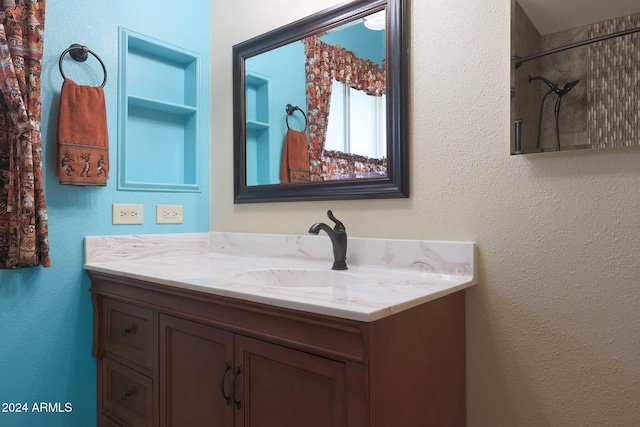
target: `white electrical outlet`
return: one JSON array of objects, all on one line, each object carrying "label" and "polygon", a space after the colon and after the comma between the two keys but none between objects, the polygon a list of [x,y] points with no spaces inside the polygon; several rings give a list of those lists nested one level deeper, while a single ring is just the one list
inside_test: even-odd
[{"label": "white electrical outlet", "polygon": [[156,207],[156,224],[183,224],[183,205],[162,205],[158,204]]},{"label": "white electrical outlet", "polygon": [[112,224],[143,224],[143,204],[115,204],[115,202],[112,206]]}]

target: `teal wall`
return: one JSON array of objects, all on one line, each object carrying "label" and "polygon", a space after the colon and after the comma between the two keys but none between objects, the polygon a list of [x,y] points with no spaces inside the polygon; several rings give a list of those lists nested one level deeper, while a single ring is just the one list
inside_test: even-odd
[{"label": "teal wall", "polygon": [[385,41],[386,31],[373,31],[368,29],[362,24],[349,26],[338,31],[330,32],[319,39],[328,44],[335,44],[340,46],[355,53],[359,58],[372,60],[382,67],[382,61],[385,56]]},{"label": "teal wall", "polygon": [[[43,106],[43,131],[45,166],[45,192],[48,209],[52,267],[48,269],[38,267],[12,271],[0,270],[0,402],[27,403],[30,411],[34,403],[71,403],[71,412],[0,414],[0,427],[91,426],[96,424],[96,361],[91,357],[92,335],[92,311],[88,277],[83,269],[83,237],[87,235],[150,233],[205,232],[209,230],[209,180],[210,2],[206,0],[191,1],[188,6],[167,0],[110,1],[96,0],[48,1],[45,25],[45,45],[42,78]],[[186,193],[118,191],[116,187],[117,167],[117,64],[119,26],[201,54],[201,108],[200,193]],[[58,99],[62,80],[58,67],[59,55],[74,42],[88,46],[103,59],[109,74],[105,90],[110,141],[111,171],[107,187],[85,188],[59,185],[53,173],[54,138]],[[91,56],[85,64],[75,64],[65,60],[65,75],[80,84],[97,85],[102,81],[102,69]],[[144,203],[144,225],[111,225],[111,203]],[[184,223],[180,225],[155,225],[155,204],[182,204],[184,208]]]}]

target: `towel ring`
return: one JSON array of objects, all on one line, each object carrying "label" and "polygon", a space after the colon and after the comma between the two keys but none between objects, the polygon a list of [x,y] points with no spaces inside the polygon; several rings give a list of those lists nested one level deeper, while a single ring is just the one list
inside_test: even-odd
[{"label": "towel ring", "polygon": [[75,60],[79,62],[84,62],[88,57],[88,53],[91,53],[100,63],[103,69],[104,75],[104,79],[100,87],[104,87],[107,81],[107,71],[105,65],[98,55],[97,55],[86,46],[74,43],[70,47],[63,51],[59,59],[59,66],[60,72],[64,80],[67,79],[63,71],[62,62],[65,55],[69,53],[71,57]]},{"label": "towel ring", "polygon": [[287,114],[286,119],[287,129],[291,129],[288,122],[288,117],[293,114],[296,110],[301,112],[304,117],[305,123],[304,129],[301,131],[306,131],[307,127],[307,118],[305,113],[300,108],[296,106],[292,106],[291,104],[287,104],[286,109]]}]

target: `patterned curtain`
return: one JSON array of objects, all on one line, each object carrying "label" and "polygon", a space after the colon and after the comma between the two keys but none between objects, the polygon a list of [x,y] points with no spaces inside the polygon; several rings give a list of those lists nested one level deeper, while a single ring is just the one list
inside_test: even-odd
[{"label": "patterned curtain", "polygon": [[384,61],[382,67],[378,66],[374,61],[359,58],[352,52],[335,45],[327,44],[319,40],[317,36],[311,36],[303,40],[305,48],[305,58],[307,114],[310,145],[310,155],[311,181],[322,181],[322,156],[329,114],[332,84],[332,79],[373,96],[380,96],[386,92],[386,69]]},{"label": "patterned curtain", "polygon": [[41,97],[40,88],[44,35],[45,0],[4,0],[0,13],[0,121],[0,268],[7,269],[42,265],[46,268],[50,266],[46,205],[42,180]]}]

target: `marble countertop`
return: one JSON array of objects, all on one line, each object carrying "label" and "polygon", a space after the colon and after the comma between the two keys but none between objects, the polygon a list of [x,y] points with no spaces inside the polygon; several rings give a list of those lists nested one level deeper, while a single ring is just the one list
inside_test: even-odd
[{"label": "marble countertop", "polygon": [[212,232],[200,233],[154,235],[94,236],[85,238],[85,269],[228,297],[343,318],[370,322],[466,288],[476,284],[476,249],[474,243],[383,239],[349,238],[347,255],[348,271],[332,271],[332,251],[328,236],[307,236]]}]

